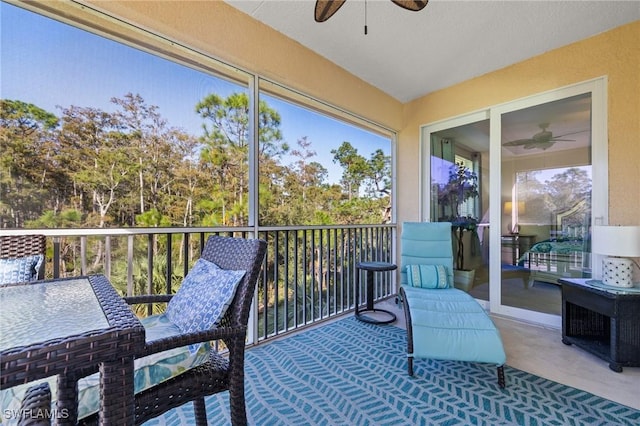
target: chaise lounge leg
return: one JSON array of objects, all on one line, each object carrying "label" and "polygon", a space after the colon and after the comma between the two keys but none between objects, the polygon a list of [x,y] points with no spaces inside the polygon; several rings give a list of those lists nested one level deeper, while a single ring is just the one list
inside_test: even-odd
[{"label": "chaise lounge leg", "polygon": [[408,372],[409,376],[413,376],[413,357],[408,357]]},{"label": "chaise lounge leg", "polygon": [[502,365],[498,367],[497,368],[498,384],[500,388],[504,389],[506,386],[504,370],[504,366]]}]

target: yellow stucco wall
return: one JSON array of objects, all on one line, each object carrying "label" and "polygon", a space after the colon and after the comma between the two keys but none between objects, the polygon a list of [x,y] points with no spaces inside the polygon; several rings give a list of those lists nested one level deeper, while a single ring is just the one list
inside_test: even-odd
[{"label": "yellow stucco wall", "polygon": [[630,225],[640,224],[640,100],[640,21],[635,22],[433,93],[404,105],[299,44],[220,1],[113,1],[95,0],[90,2],[98,8],[227,62],[276,81],[399,131],[398,165],[398,222],[418,219],[419,203],[419,129],[422,125],[505,102],[606,75],[608,80],[609,184],[610,223]]},{"label": "yellow stucco wall", "polygon": [[398,222],[418,219],[419,205],[418,193],[419,151],[419,127],[423,125],[542,92],[603,76],[608,76],[609,191],[609,218],[611,224],[640,225],[640,127],[640,20],[613,30],[546,53],[505,68],[433,93],[404,105],[404,126],[399,138],[400,142],[398,163],[403,165],[398,171]]}]

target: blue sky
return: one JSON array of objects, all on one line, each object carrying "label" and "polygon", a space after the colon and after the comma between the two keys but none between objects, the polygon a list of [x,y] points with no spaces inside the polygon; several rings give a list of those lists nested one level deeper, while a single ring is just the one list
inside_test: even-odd
[{"label": "blue sky", "polygon": [[[4,99],[18,100],[33,104],[57,115],[61,113],[57,106],[68,107],[72,105],[113,111],[115,106],[110,101],[112,97],[122,98],[129,92],[141,95],[147,105],[156,105],[170,126],[181,128],[196,135],[200,134],[202,120],[195,112],[196,103],[212,92],[224,96],[244,89],[231,83],[185,67],[8,4],[3,2],[0,6],[1,27],[0,96]],[[328,169],[331,182],[337,182],[342,170],[333,163],[330,150],[336,148],[344,141],[349,141],[366,159],[378,148],[390,155],[390,144],[388,139],[284,102],[279,101],[272,105],[281,115],[283,136],[292,148],[297,147],[296,141],[305,136],[312,142],[311,149],[318,154],[314,159]]]}]

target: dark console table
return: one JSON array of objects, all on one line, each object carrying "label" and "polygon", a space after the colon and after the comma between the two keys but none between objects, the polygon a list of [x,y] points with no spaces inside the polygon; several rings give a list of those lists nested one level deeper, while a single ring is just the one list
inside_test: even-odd
[{"label": "dark console table", "polygon": [[[530,249],[535,243],[536,235],[508,234],[501,236],[502,254],[502,263],[514,265],[518,265],[520,257]],[[525,266],[521,264],[520,266]]]},{"label": "dark console table", "polygon": [[568,345],[573,344],[609,362],[610,369],[616,372],[622,372],[623,366],[640,367],[640,288],[620,288],[607,286],[598,281],[587,279],[559,279],[562,289],[562,342]]}]

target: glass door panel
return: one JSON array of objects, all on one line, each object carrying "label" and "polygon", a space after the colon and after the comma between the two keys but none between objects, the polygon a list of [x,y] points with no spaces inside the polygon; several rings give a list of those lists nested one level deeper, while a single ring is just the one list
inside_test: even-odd
[{"label": "glass door panel", "polygon": [[553,315],[561,315],[561,289],[558,283],[560,277],[591,277],[591,252],[589,234],[591,222],[592,184],[591,93],[585,93],[504,113],[500,117],[501,134],[500,219],[500,297],[501,305]]},{"label": "glass door panel", "polygon": [[452,233],[454,248],[454,266],[455,286],[468,292],[478,299],[489,301],[489,217],[488,213],[489,199],[489,119],[478,120],[475,115],[463,124],[452,122],[452,127],[441,129],[427,129],[422,139],[429,142],[429,163],[427,168],[430,172],[428,178],[430,191],[428,221],[452,221]]}]

